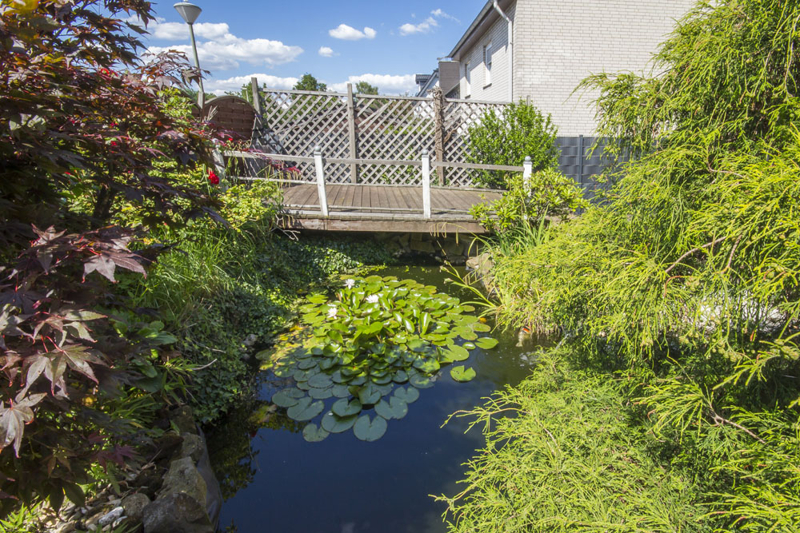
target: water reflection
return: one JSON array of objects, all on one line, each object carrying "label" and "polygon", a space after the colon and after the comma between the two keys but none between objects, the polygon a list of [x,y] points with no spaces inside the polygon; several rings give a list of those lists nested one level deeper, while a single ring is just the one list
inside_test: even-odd
[{"label": "water reflection", "polygon": [[[452,494],[459,490],[457,482],[464,477],[464,464],[484,442],[480,427],[465,434],[470,420],[455,417],[445,428],[441,427],[450,414],[473,407],[497,390],[518,383],[529,373],[534,361],[526,355],[534,349],[538,341],[532,338],[519,347],[516,332],[492,332],[501,344],[489,353],[477,349],[466,363],[477,370],[477,378],[468,383],[455,383],[449,376],[449,369],[443,369],[434,387],[424,390],[403,419],[392,421],[385,436],[377,442],[366,443],[355,438],[351,432],[317,443],[306,443],[301,435],[303,424],[295,422],[266,401],[282,386],[267,374],[262,375],[260,393],[231,415],[228,422],[211,436],[209,443],[226,502],[222,509],[221,526],[234,523],[240,533],[267,531],[321,533],[439,533],[447,530],[441,519],[444,504],[434,502],[430,495]],[[464,299],[454,286],[443,283],[448,275],[435,269],[383,269],[379,275],[413,279]]]}]

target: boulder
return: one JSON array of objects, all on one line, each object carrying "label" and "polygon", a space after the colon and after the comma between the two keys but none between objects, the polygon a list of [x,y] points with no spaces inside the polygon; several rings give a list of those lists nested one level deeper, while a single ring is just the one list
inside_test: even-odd
[{"label": "boulder", "polygon": [[143,511],[143,524],[145,533],[214,533],[215,529],[206,513],[205,506],[192,497],[184,493],[173,493],[161,497],[154,502],[146,506]]},{"label": "boulder", "polygon": [[184,493],[204,505],[206,501],[207,493],[207,486],[205,481],[195,465],[195,461],[190,457],[186,457],[172,461],[168,472],[164,479],[162,487],[159,493],[159,498],[166,495]]},{"label": "boulder", "polygon": [[122,500],[122,506],[125,512],[125,514],[132,522],[139,523],[143,521],[143,509],[152,502],[147,495],[141,493],[137,493],[128,496]]},{"label": "boulder", "polygon": [[191,457],[196,464],[203,456],[205,449],[202,438],[198,435],[188,433],[182,434],[183,440],[179,454],[179,458]]}]

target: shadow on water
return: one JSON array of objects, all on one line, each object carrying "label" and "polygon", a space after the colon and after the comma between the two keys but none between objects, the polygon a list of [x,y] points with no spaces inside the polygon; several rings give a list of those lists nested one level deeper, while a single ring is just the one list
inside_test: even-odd
[{"label": "shadow on water", "polygon": [[[332,435],[322,442],[307,443],[301,434],[304,424],[290,420],[282,409],[267,402],[274,393],[286,386],[268,372],[261,372],[258,395],[230,414],[226,422],[215,430],[209,439],[213,462],[226,499],[220,521],[222,528],[234,523],[239,533],[412,533],[439,533],[447,530],[441,518],[445,506],[434,501],[431,495],[455,494],[466,469],[462,466],[485,443],[480,428],[465,433],[469,420],[455,418],[443,428],[443,423],[452,413],[474,407],[498,389],[518,383],[528,375],[533,363],[527,354],[538,346],[531,340],[520,343],[515,332],[494,331],[491,335],[501,342],[491,351],[474,350],[466,364],[477,370],[477,377],[469,383],[456,383],[449,375],[449,366],[440,370],[434,387],[420,391],[420,399],[409,406],[408,414],[402,420],[392,420],[385,435],[377,442],[361,442],[351,431]],[[401,267],[381,270],[380,275],[415,280],[462,299],[470,296],[444,280],[450,276],[436,268]]]}]

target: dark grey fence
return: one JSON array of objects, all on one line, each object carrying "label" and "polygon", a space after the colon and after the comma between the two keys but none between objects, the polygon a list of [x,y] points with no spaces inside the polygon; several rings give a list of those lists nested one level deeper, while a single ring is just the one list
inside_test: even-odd
[{"label": "dark grey fence", "polygon": [[602,143],[592,152],[590,152],[597,139],[596,137],[580,136],[576,137],[557,137],[556,142],[560,150],[559,163],[559,169],[565,175],[575,180],[583,189],[587,198],[591,198],[599,185],[594,178],[604,170],[606,162],[603,156],[604,151]]}]

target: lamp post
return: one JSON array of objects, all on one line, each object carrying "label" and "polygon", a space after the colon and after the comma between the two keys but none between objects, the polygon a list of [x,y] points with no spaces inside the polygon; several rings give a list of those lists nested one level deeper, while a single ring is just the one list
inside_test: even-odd
[{"label": "lamp post", "polygon": [[198,100],[198,105],[202,111],[205,99],[204,90],[195,37],[193,29],[193,25],[202,11],[201,8],[189,2],[180,2],[173,5],[183,19],[190,26],[190,33],[195,62],[198,72],[199,91]]}]

